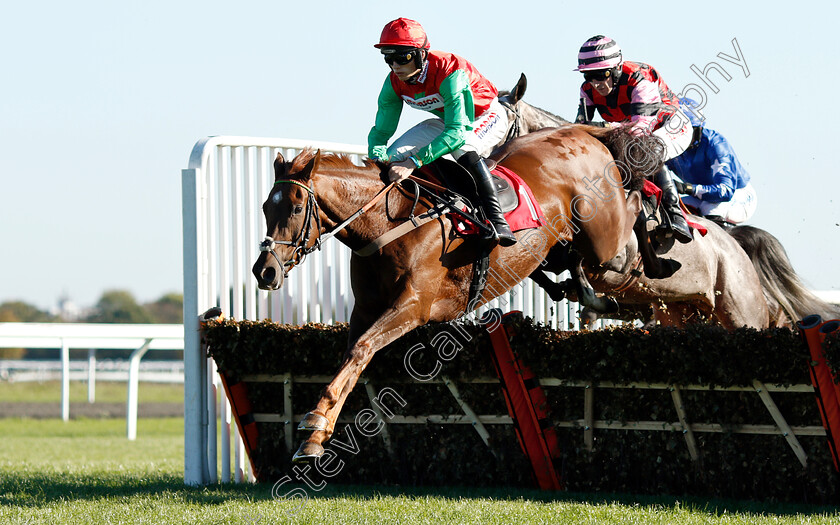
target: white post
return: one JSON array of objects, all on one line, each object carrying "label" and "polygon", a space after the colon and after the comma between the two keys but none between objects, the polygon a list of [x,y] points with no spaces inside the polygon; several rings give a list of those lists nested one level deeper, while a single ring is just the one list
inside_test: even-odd
[{"label": "white post", "polygon": [[61,405],[62,421],[69,421],[69,347],[67,342],[63,339],[61,339]]},{"label": "white post", "polygon": [[245,458],[244,449],[244,443],[243,443],[239,433],[240,432],[239,427],[235,428],[235,433],[234,437],[235,441],[234,453],[235,459],[235,482],[239,483],[243,482],[244,474],[244,463],[245,465],[244,456]]},{"label": "white post", "polygon": [[138,401],[139,365],[140,361],[143,356],[148,350],[153,339],[146,339],[143,345],[139,348],[133,351],[130,357],[128,385],[127,406],[127,437],[130,441],[136,439]]},{"label": "white post", "polygon": [[88,403],[91,404],[95,402],[95,379],[96,359],[95,355],[96,349],[90,348],[88,351]]},{"label": "white post", "polygon": [[217,435],[218,429],[217,425],[218,421],[216,408],[218,400],[216,373],[212,358],[205,358],[208,363],[207,369],[208,379],[208,393],[206,411],[206,416],[207,420],[205,429],[207,438],[206,445],[206,455],[205,460],[208,467],[208,482],[214,484],[218,482],[218,462]]},{"label": "white post", "polygon": [[183,269],[184,297],[183,314],[184,324],[184,482],[188,485],[202,485],[209,481],[206,456],[207,451],[206,420],[207,376],[206,371],[207,361],[202,354],[199,335],[198,236],[198,206],[200,170],[194,169],[183,169],[182,174]]},{"label": "white post", "polygon": [[224,391],[222,388],[220,408],[221,412],[220,417],[222,423],[221,430],[221,482],[231,482],[230,457],[231,415],[231,407]]}]

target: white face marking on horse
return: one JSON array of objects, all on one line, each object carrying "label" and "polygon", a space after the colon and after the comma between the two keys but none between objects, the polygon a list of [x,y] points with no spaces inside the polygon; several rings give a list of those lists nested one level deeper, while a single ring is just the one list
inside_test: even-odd
[{"label": "white face marking on horse", "polygon": [[282,200],[282,194],[278,192],[271,197],[271,199],[272,203],[276,205],[277,204]]}]

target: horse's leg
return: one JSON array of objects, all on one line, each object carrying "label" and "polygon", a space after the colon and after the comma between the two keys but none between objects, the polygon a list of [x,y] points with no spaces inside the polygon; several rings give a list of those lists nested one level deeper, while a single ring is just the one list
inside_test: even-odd
[{"label": "horse's leg", "polygon": [[617,302],[613,298],[605,297],[597,297],[583,270],[583,259],[574,252],[570,252],[569,265],[572,278],[559,283],[554,282],[539,268],[535,270],[528,276],[548,293],[551,299],[556,302],[565,299],[575,292],[577,293],[577,300],[583,305],[599,313],[609,313],[616,312],[618,308]]},{"label": "horse's leg", "polygon": [[606,314],[618,312],[618,303],[614,298],[606,296],[602,297],[598,297],[588,280],[583,269],[583,262],[581,258],[577,264],[571,270],[573,280],[576,282],[578,289],[578,302],[582,305],[589,308],[597,313]]},{"label": "horse's leg", "polygon": [[567,298],[568,294],[572,291],[574,283],[569,279],[560,282],[556,282],[552,279],[541,269],[537,269],[528,276],[548,294],[552,301],[557,302],[561,301]]},{"label": "horse's leg", "polygon": [[333,380],[325,387],[321,398],[314,409],[307,414],[298,428],[314,431],[293,456],[293,462],[321,456],[323,452],[323,442],[327,440],[333,432],[337,418],[347,396],[355,385],[359,377],[377,351],[417,327],[426,323],[427,316],[421,315],[417,307],[424,302],[419,300],[414,288],[408,285],[400,298],[377,319],[353,344],[346,353],[342,364]]},{"label": "horse's leg", "polygon": [[579,315],[581,327],[587,330],[591,330],[594,323],[598,321],[600,317],[599,313],[595,311],[589,307],[583,307],[580,312]]},{"label": "horse's leg", "polygon": [[638,215],[634,225],[633,230],[636,236],[640,253],[642,257],[644,273],[647,278],[652,279],[663,279],[671,276],[682,266],[678,261],[671,259],[660,258],[656,253],[651,242],[649,233],[646,226],[646,213],[643,211]]},{"label": "horse's leg", "polygon": [[559,302],[569,297],[569,295],[576,291],[575,283],[571,279],[567,279],[561,282],[556,282],[548,276],[546,272],[550,272],[555,274],[559,274],[572,267],[576,264],[577,259],[572,253],[568,243],[564,243],[566,244],[553,246],[544,258],[545,266],[536,268],[528,277],[544,290],[554,302]]}]

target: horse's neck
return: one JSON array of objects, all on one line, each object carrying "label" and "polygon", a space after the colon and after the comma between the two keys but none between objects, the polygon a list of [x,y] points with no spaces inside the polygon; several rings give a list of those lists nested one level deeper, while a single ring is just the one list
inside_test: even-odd
[{"label": "horse's neck", "polygon": [[558,127],[569,123],[568,121],[543,109],[537,107],[524,102],[520,102],[520,111],[521,117],[527,128],[532,131],[548,127]]},{"label": "horse's neck", "polygon": [[[328,169],[320,172],[315,180],[315,193],[321,209],[321,219],[323,225],[328,232],[336,227],[371,201],[384,187],[379,175],[378,167],[357,167],[353,170],[339,169]],[[387,219],[384,213],[375,211],[384,209],[384,198],[370,212],[361,215],[335,236],[352,248],[360,242],[369,242],[380,234],[379,230],[387,226]]]}]

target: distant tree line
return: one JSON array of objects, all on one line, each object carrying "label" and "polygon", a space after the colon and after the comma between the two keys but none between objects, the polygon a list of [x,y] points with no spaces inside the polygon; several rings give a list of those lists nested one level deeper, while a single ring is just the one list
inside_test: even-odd
[{"label": "distant tree line", "polygon": [[[146,323],[157,324],[164,323],[179,324],[183,322],[183,295],[179,293],[169,293],[152,302],[139,304],[130,292],[123,290],[108,290],[103,293],[94,307],[77,321],[91,323]],[[64,322],[58,316],[22,301],[9,301],[0,304],[0,322]]]},{"label": "distant tree line", "polygon": [[[108,290],[103,293],[93,308],[84,313],[81,317],[73,322],[95,323],[166,324],[179,324],[183,322],[183,295],[179,293],[169,293],[152,302],[139,304],[130,292],[123,290]],[[43,323],[58,322],[68,322],[59,316],[36,307],[23,301],[7,301],[0,304],[0,322],[38,322]],[[27,358],[55,358],[55,352],[35,349],[0,349],[0,358],[14,359]],[[104,351],[99,353],[99,357],[126,357],[130,351]],[[180,357],[181,351],[169,352],[156,352],[156,358]],[[80,358],[79,351],[73,350],[70,358]]]}]

